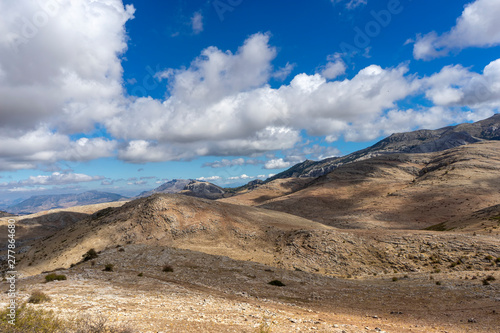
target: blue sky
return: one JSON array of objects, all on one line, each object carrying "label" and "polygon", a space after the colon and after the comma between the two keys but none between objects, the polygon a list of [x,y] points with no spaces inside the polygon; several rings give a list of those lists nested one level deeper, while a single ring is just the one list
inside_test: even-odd
[{"label": "blue sky", "polygon": [[155,187],[169,179],[188,178],[208,180],[223,186],[236,186],[257,178],[265,178],[306,159],[319,159],[346,154],[368,146],[392,133],[480,120],[497,113],[500,105],[500,3],[496,0],[457,1],[363,0],[268,1],[253,0],[167,1],[76,0],[16,1],[0,0],[0,9],[6,19],[0,26],[0,204],[38,194],[77,192],[94,189],[132,196]]}]

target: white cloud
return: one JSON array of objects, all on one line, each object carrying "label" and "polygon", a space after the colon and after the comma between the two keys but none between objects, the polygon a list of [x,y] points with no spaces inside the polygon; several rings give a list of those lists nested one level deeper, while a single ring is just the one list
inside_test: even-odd
[{"label": "white cloud", "polygon": [[1,9],[4,17],[0,31],[0,66],[2,72],[0,82],[0,127],[32,129],[40,123],[50,122],[62,131],[85,131],[93,128],[94,124],[116,113],[123,94],[121,61],[119,57],[127,48],[124,23],[133,17],[134,9],[131,5],[124,7],[120,0],[92,0],[72,1],[66,0],[52,1],[53,6],[43,6],[44,2],[29,0],[3,4]]},{"label": "white cloud", "polygon": [[487,47],[500,45],[500,7],[500,2],[497,0],[478,0],[467,5],[459,18],[457,19],[456,24],[450,31],[438,36],[434,31],[423,36],[418,36],[414,46],[414,58],[427,60],[448,54],[449,50],[460,50],[469,47]]},{"label": "white cloud", "polygon": [[119,149],[118,157],[123,160],[132,163],[140,163],[179,160],[189,160],[201,156],[227,156],[242,155],[247,156],[264,153],[264,152],[291,148],[301,139],[298,131],[285,128],[267,127],[251,136],[246,138],[238,139],[220,140],[218,141],[214,140],[185,143],[159,143],[146,140],[132,140],[126,146]]},{"label": "white cloud", "polygon": [[31,176],[27,179],[14,182],[8,182],[0,183],[0,188],[6,188],[15,189],[38,186],[51,186],[60,185],[75,184],[85,182],[89,182],[102,180],[105,178],[101,176],[91,176],[83,174],[75,173],[63,173],[55,172],[50,175],[45,175]]},{"label": "white cloud", "polygon": [[203,177],[197,178],[198,179],[196,180],[209,182],[216,181],[223,179],[219,176],[211,176],[207,177]]},{"label": "white cloud", "polygon": [[2,144],[0,147],[0,170],[32,169],[37,167],[38,164],[51,164],[60,160],[75,161],[87,161],[99,158],[112,156],[116,147],[116,141],[99,138],[92,139],[84,138],[72,142],[67,136],[52,132],[47,129],[41,128],[34,131],[24,133],[21,131],[9,131],[0,134],[0,141]]},{"label": "white cloud", "polygon": [[204,29],[203,24],[203,17],[201,13],[202,12],[195,12],[191,18],[191,23],[192,29],[194,34],[197,34],[201,33]]},{"label": "white cloud", "polygon": [[346,66],[344,62],[341,58],[339,54],[335,54],[337,55],[331,56],[328,59],[329,61],[322,70],[321,73],[322,76],[327,79],[330,80],[334,79],[341,75],[345,73],[346,69]]},{"label": "white cloud", "polygon": [[[386,69],[373,65],[364,68],[350,80],[328,81],[321,75],[297,74],[289,84],[273,89],[267,83],[273,75],[271,62],[276,55],[275,48],[269,45],[269,35],[257,34],[248,38],[235,54],[228,51],[223,52],[214,47],[206,48],[200,57],[194,60],[190,67],[182,70],[168,70],[158,75],[169,79],[169,96],[163,101],[147,98],[138,98],[125,110],[106,122],[108,129],[115,137],[130,140],[126,146],[121,148],[118,157],[126,161],[141,163],[151,161],[190,159],[199,156],[228,156],[232,155],[247,156],[282,149],[289,149],[302,140],[300,131],[304,129],[311,135],[340,135],[354,124],[381,115],[384,110],[395,107],[395,103],[418,90],[418,80],[406,75],[408,68],[404,66]],[[342,61],[333,56],[328,58],[331,64],[325,75],[330,78],[341,73]]]},{"label": "white cloud", "polygon": [[265,169],[280,169],[287,168],[293,165],[295,163],[291,162],[287,162],[282,158],[278,158],[280,159],[273,159],[268,161],[264,166]]},{"label": "white cloud", "polygon": [[436,105],[443,106],[466,106],[476,108],[488,108],[492,110],[500,108],[500,58],[488,64],[484,69],[482,74],[471,72],[470,70],[459,65],[453,66],[446,66],[439,72],[434,74],[429,77],[422,80],[426,97]]},{"label": "white cloud", "polygon": [[229,176],[228,180],[244,180],[255,179],[256,177],[245,175],[247,174],[241,174],[243,175],[230,177]]},{"label": "white cloud", "polygon": [[286,79],[293,70],[295,68],[295,64],[286,63],[285,67],[280,68],[272,74],[273,77],[278,80],[282,81]]},{"label": "white cloud", "polygon": [[50,164],[62,159],[76,161],[83,161],[112,155],[116,143],[112,140],[102,139],[82,139],[72,142],[67,135],[92,130],[96,124],[115,114],[123,102],[121,54],[127,49],[124,23],[133,17],[134,9],[131,5],[124,7],[121,0],[41,1],[27,0],[0,3],[0,9],[4,18],[0,24],[0,137],[0,170],[10,170],[36,168],[38,164]]}]

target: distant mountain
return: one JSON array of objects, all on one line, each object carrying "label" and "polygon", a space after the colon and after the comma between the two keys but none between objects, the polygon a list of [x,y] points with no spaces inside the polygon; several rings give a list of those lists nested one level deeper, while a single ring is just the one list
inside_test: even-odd
[{"label": "distant mountain", "polygon": [[165,183],[158,187],[150,191],[143,192],[137,196],[138,198],[151,196],[156,193],[160,193],[175,194],[177,193],[190,196],[209,199],[218,199],[223,197],[226,193],[224,189],[218,186],[208,182],[193,180],[179,179],[175,179]]},{"label": "distant mountain", "polygon": [[474,143],[486,140],[500,140],[500,114],[497,114],[487,119],[473,123],[465,123],[454,126],[450,126],[435,130],[419,130],[411,132],[394,134],[365,149],[350,154],[342,157],[329,158],[318,162],[307,160],[292,167],[266,180],[268,182],[277,179],[296,177],[318,177],[326,174],[344,164],[386,154],[397,153],[428,153],[441,151],[460,146]]},{"label": "distant mountain", "polygon": [[15,214],[29,214],[52,209],[95,204],[109,202],[122,200],[127,198],[118,194],[95,191],[90,191],[78,194],[69,194],[47,195],[33,196],[15,205],[8,207],[7,212]]},{"label": "distant mountain", "polygon": [[187,185],[184,190],[180,192],[182,194],[200,198],[213,199],[218,199],[224,197],[225,190],[218,186],[208,182],[204,182],[193,180]]},{"label": "distant mountain", "polygon": [[500,219],[500,140],[487,140],[473,144],[465,145],[439,152],[416,154],[386,154],[342,165],[325,175],[314,179],[297,177],[285,179],[279,179],[269,182],[253,191],[223,200],[224,202],[254,206],[288,213],[338,228],[349,229],[371,229],[375,228],[412,229],[450,230],[454,228],[458,230],[497,232],[494,228],[498,228]]},{"label": "distant mountain", "polygon": [[138,198],[151,196],[152,195],[156,193],[166,193],[173,194],[178,193],[184,190],[185,188],[192,180],[180,179],[174,179],[170,181],[169,181],[150,191],[145,191],[141,193],[137,196]]}]

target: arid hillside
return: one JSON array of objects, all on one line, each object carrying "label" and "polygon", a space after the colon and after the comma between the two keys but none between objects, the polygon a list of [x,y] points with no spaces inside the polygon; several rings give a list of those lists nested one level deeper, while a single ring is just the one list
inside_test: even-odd
[{"label": "arid hillside", "polygon": [[[311,331],[345,333],[374,332],[489,332],[500,322],[498,301],[500,256],[500,239],[494,235],[457,234],[448,232],[404,230],[342,230],[284,213],[173,194],[156,194],[150,197],[135,200],[115,208],[106,208],[73,223],[49,237],[35,241],[21,257],[17,268],[23,277],[19,282],[20,298],[25,301],[35,290],[41,290],[52,297],[51,303],[31,307],[52,309],[68,320],[82,314],[90,318],[105,316],[110,324],[128,325],[140,332],[259,332],[271,326],[271,332]],[[51,271],[65,275],[68,280],[45,283],[44,276]],[[98,251],[98,257],[84,262],[83,257],[92,247]],[[0,302],[6,304],[7,299],[4,293]],[[8,287],[7,282],[2,282],[2,290]],[[272,280],[284,285],[271,285]]]},{"label": "arid hillside", "polygon": [[[341,333],[378,332],[455,332],[493,332],[500,324],[499,274],[500,256],[499,218],[500,214],[500,142],[481,142],[437,153],[384,155],[344,165],[321,177],[280,179],[242,189],[232,197],[215,201],[178,194],[158,194],[136,200],[44,212],[31,216],[16,217],[18,253],[16,268],[21,275],[18,281],[21,300],[27,300],[34,291],[41,290],[52,297],[51,303],[30,307],[50,309],[70,320],[80,314],[90,318],[103,315],[111,324],[129,325],[139,332],[267,332],[295,332],[312,331]],[[43,277],[50,272],[63,274],[68,280],[46,283]],[[84,259],[91,248],[98,252],[88,260]],[[0,304],[7,304],[7,295],[1,293]],[[6,228],[8,218],[1,218],[2,227]],[[7,290],[8,282],[2,282],[2,290]]]},{"label": "arid hillside", "polygon": [[23,252],[31,244],[36,241],[50,236],[82,219],[83,219],[100,210],[110,207],[118,207],[124,204],[125,201],[112,202],[96,204],[44,211],[29,215],[10,217],[4,217],[0,218],[0,245],[0,249],[7,245],[8,234],[7,229],[8,220],[13,218],[16,222],[16,243],[19,251]]},{"label": "arid hillside", "polygon": [[[273,188],[281,186],[274,183],[288,183],[284,180],[276,180],[245,194],[223,200],[285,212],[313,220],[331,226],[348,229],[369,229],[373,228],[394,229],[422,229],[452,220],[459,220],[479,210],[500,204],[500,142],[488,141],[454,148],[443,152],[424,154],[393,154],[381,156],[341,166],[330,173],[311,182],[303,189],[277,197]],[[494,225],[490,223],[485,226],[484,231],[489,232]],[[294,178],[287,182],[297,182]]]}]

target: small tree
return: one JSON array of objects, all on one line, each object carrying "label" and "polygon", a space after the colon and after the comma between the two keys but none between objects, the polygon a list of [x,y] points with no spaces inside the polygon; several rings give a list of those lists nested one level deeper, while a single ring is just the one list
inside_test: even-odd
[{"label": "small tree", "polygon": [[83,260],[84,261],[88,261],[94,259],[98,257],[98,253],[93,248],[89,250],[83,255],[82,254]]}]

